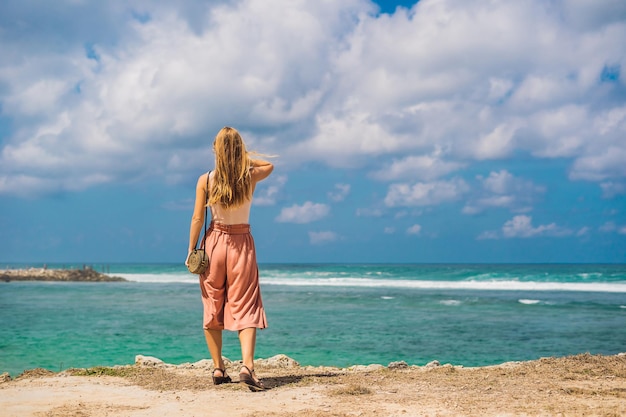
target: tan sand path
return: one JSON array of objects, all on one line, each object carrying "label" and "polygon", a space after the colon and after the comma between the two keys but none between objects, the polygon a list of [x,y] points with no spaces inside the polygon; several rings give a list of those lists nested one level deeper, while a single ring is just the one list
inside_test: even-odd
[{"label": "tan sand path", "polygon": [[13,417],[30,416],[62,417],[105,416],[151,417],[156,416],[236,416],[255,415],[266,412],[279,406],[281,411],[296,413],[319,405],[320,396],[310,389],[301,387],[256,393],[251,393],[239,386],[235,389],[216,389],[210,386],[204,391],[156,391],[130,384],[122,378],[105,376],[93,377],[71,376],[56,376],[34,379],[25,379],[14,382],[0,391],[1,416]]}]

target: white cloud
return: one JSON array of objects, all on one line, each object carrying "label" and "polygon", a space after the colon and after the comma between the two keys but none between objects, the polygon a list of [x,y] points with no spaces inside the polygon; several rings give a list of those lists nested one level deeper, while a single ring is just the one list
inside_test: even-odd
[{"label": "white cloud", "polygon": [[161,203],[161,207],[169,211],[182,211],[189,212],[193,210],[194,200],[190,199],[183,199],[185,200],[173,201],[167,201],[162,204]]},{"label": "white cloud", "polygon": [[373,178],[385,181],[402,180],[410,179],[429,180],[436,179],[461,168],[463,164],[456,162],[451,162],[440,159],[438,155],[421,155],[417,156],[408,156],[401,159],[394,159],[389,166],[384,167],[379,170],[371,174]]},{"label": "white cloud", "polygon": [[283,208],[276,220],[277,222],[296,223],[302,224],[314,222],[327,216],[330,211],[330,206],[324,204],[315,203],[308,201],[301,205],[295,205]]},{"label": "white cloud", "polygon": [[618,225],[614,222],[612,221],[608,221],[599,227],[599,230],[606,233],[611,233],[626,234],[626,225]]},{"label": "white cloud", "polygon": [[[28,59],[29,49],[21,49],[19,44],[10,45],[21,53],[20,59],[0,59],[0,84],[7,86],[0,93],[3,113],[14,119],[15,133],[1,150],[0,176],[8,185],[2,189],[14,189],[11,184],[20,171],[47,178],[53,168],[58,189],[69,189],[76,175],[61,172],[70,164],[80,174],[94,170],[112,179],[148,174],[176,177],[176,173],[154,172],[154,167],[163,166],[173,152],[185,154],[188,150],[208,149],[215,132],[225,124],[233,124],[243,130],[282,126],[308,122],[320,99],[332,44],[341,40],[345,25],[359,11],[368,11],[366,4],[356,0],[337,5],[316,3],[305,6],[275,0],[272,7],[248,1],[232,4],[221,2],[199,10],[192,26],[185,18],[192,14],[182,13],[185,6],[153,3],[144,5],[147,20],[140,22],[129,13],[116,16],[121,28],[115,32],[116,42],[104,41],[89,48],[91,52],[86,54],[83,46],[93,38],[67,38],[68,46],[58,50],[52,42],[49,50],[33,51],[32,59]],[[194,158],[177,168],[185,176],[205,165]],[[66,125],[44,136],[36,132],[57,124],[63,117],[69,121]],[[33,173],[30,169],[36,159],[42,173]]]},{"label": "white cloud", "polygon": [[253,202],[255,205],[266,206],[270,206],[276,204],[276,198],[284,185],[287,181],[287,176],[283,175],[277,175],[266,180],[257,185],[257,190],[255,190],[255,194]]},{"label": "white cloud", "polygon": [[533,132],[528,143],[529,147],[536,156],[550,158],[569,157],[576,156],[583,151],[584,137],[592,135],[589,128],[590,120],[589,110],[585,106],[565,104],[567,105],[546,109],[540,112],[536,112],[530,117],[529,130]]},{"label": "white cloud", "polygon": [[[505,170],[500,170],[502,171],[496,172],[492,171],[488,177],[483,179],[482,176],[477,177],[483,181],[483,187],[488,191],[497,194],[505,194],[511,191],[511,188],[515,186],[513,183],[515,181],[514,176]],[[525,186],[518,186],[514,188],[520,188]]]},{"label": "white cloud", "polygon": [[[623,8],[615,3],[603,3],[593,15],[597,24],[579,30],[561,16],[571,6],[564,4],[554,7],[540,1],[488,3],[449,1],[420,1],[409,14],[397,13],[385,19],[365,17],[347,40],[351,47],[337,57],[337,85],[332,98],[343,105],[332,111],[324,107],[322,120],[334,120],[336,113],[344,121],[344,114],[361,114],[359,121],[364,131],[348,131],[337,126],[327,130],[328,146],[334,137],[343,139],[333,149],[350,158],[352,164],[360,162],[358,156],[374,151],[378,154],[430,153],[433,149],[445,149],[447,161],[454,156],[457,160],[508,158],[520,150],[540,158],[571,157],[576,160],[606,148],[607,143],[623,148],[617,128],[603,132],[602,147],[594,144],[601,130],[595,121],[606,113],[615,113],[617,100],[610,99],[610,94],[618,94],[619,83],[601,85],[601,75],[606,62],[617,62],[624,66],[624,45],[616,41],[626,36],[626,22],[610,16]],[[320,157],[319,139],[304,143]],[[381,170],[374,175],[382,178],[401,175]],[[397,170],[403,173],[402,160],[394,160]],[[597,171],[604,173],[605,167],[600,163]]]},{"label": "white cloud", "polygon": [[[570,179],[618,184],[626,177],[623,161],[626,157],[626,108],[623,103],[626,61],[624,1],[581,1],[472,2],[457,0],[421,0],[409,11],[400,8],[395,14],[376,16],[374,3],[361,0],[334,2],[294,2],[290,0],[198,2],[153,2],[122,6],[114,2],[86,2],[72,9],[54,8],[25,0],[2,16],[3,35],[0,68],[0,105],[12,128],[0,145],[0,193],[11,194],[43,190],[80,190],[100,183],[160,177],[171,183],[190,177],[208,164],[212,137],[224,123],[240,128],[260,151],[284,154],[288,169],[297,169],[303,162],[314,161],[344,169],[364,167],[375,158],[374,178],[386,181],[433,181],[482,160],[511,158],[520,153],[533,158],[570,158]],[[507,204],[507,195],[495,194],[476,204],[474,209]]]},{"label": "white cloud", "polygon": [[491,131],[486,134],[481,136],[475,144],[474,153],[475,157],[480,160],[485,159],[494,159],[506,157],[515,149],[514,136],[517,129],[516,124],[504,124],[504,123],[494,127]]},{"label": "white cloud", "polygon": [[335,184],[335,190],[330,192],[329,191],[328,196],[332,201],[337,202],[343,201],[348,194],[349,194],[351,186],[348,184]]},{"label": "white cloud", "polygon": [[448,181],[420,182],[414,184],[400,183],[390,185],[388,192],[384,200],[385,204],[390,207],[415,206],[422,206],[437,205],[443,203],[458,200],[462,194],[466,193],[469,189],[464,180],[458,178]]},{"label": "white cloud", "polygon": [[406,231],[407,234],[412,235],[419,235],[421,231],[422,227],[422,226],[418,224],[413,224],[415,225],[410,226]]},{"label": "white cloud", "polygon": [[387,234],[394,234],[395,232],[395,228],[393,227],[385,227],[384,229],[384,233]]},{"label": "white cloud", "polygon": [[477,240],[481,240],[498,239],[500,238],[500,236],[497,231],[483,231],[477,238]]},{"label": "white cloud", "polygon": [[613,182],[609,181],[610,182],[605,182],[600,184],[603,194],[602,193],[603,198],[612,198],[618,195],[626,194],[626,183]]},{"label": "white cloud", "polygon": [[568,22],[575,28],[579,29],[590,30],[600,27],[609,22],[617,22],[621,21],[626,13],[626,4],[620,0],[608,0],[603,2],[601,7],[596,7],[600,4],[593,0],[567,0],[563,2],[563,13]]},{"label": "white cloud", "polygon": [[383,210],[382,210],[378,208],[357,208],[356,212],[356,216],[363,217],[380,217],[384,214]]},{"label": "white cloud", "polygon": [[573,165],[570,175],[571,179],[580,179],[594,181],[603,181],[607,179],[622,178],[626,177],[626,164],[623,163],[626,161],[626,147],[611,146],[610,148],[604,149],[597,154],[584,156],[577,159]]},{"label": "white cloud", "polygon": [[394,218],[396,219],[400,219],[405,217],[411,214],[406,210],[399,210],[394,214]]},{"label": "white cloud", "polygon": [[364,163],[368,156],[383,154],[393,154],[411,146],[411,138],[406,135],[394,135],[372,120],[372,115],[354,110],[341,113],[340,119],[333,109],[333,114],[327,115],[318,115],[316,119],[317,132],[313,137],[291,146],[286,153],[292,158],[314,160],[321,160],[334,167],[356,167]]},{"label": "white cloud", "polygon": [[506,208],[514,212],[526,212],[532,210],[532,205],[539,195],[545,193],[545,187],[536,185],[531,182],[515,176],[506,170],[491,171],[488,177],[477,176],[477,180],[481,182],[482,190],[478,192],[476,196],[469,201],[463,209],[463,213],[468,214],[476,214],[490,208]]},{"label": "white cloud", "polygon": [[[570,169],[569,175],[570,179],[593,181],[619,180],[626,177],[626,169],[623,163],[626,157],[626,143],[623,139],[626,135],[626,106],[603,109],[592,117],[573,119],[573,123],[584,124],[584,126],[574,126],[578,131],[577,135],[582,143],[580,151]],[[622,62],[621,68],[626,68],[626,62]],[[621,81],[626,83],[626,77]]]},{"label": "white cloud", "polygon": [[562,228],[553,223],[546,225],[542,225],[535,227],[532,224],[532,218],[525,215],[518,215],[505,223],[502,228],[502,235],[506,238],[526,238],[538,236],[566,236],[572,233],[570,230]]},{"label": "white cloud", "polygon": [[[574,234],[573,230],[559,226],[555,223],[551,223],[546,225],[533,226],[532,221],[532,217],[525,215],[517,215],[510,220],[506,221],[500,230],[490,230],[482,232],[477,238],[479,240],[507,238],[529,238],[545,236],[550,237],[561,237],[570,236]],[[580,236],[588,232],[588,228],[582,228],[576,234]]]},{"label": "white cloud", "polygon": [[601,226],[599,228],[600,231],[605,232],[614,232],[617,228],[616,224],[614,222],[610,221],[609,221],[607,222],[606,222]]},{"label": "white cloud", "polygon": [[329,231],[325,231],[315,232],[311,231],[309,234],[310,243],[316,245],[323,244],[328,242],[332,242],[338,240],[338,236],[335,232]]}]

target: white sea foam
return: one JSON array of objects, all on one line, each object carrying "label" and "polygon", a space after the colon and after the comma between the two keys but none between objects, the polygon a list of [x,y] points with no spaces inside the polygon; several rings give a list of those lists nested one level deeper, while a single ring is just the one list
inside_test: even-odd
[{"label": "white sea foam", "polygon": [[198,276],[189,273],[182,272],[184,273],[161,273],[157,274],[143,273],[112,273],[108,275],[124,278],[128,281],[150,283],[198,283]]},{"label": "white sea foam", "polygon": [[597,278],[602,276],[602,273],[599,273],[593,272],[591,273],[580,273],[576,275],[583,279]]},{"label": "white sea foam", "polygon": [[519,299],[518,302],[522,304],[531,305],[537,304],[540,303],[540,300],[530,299]]},{"label": "white sea foam", "polygon": [[412,280],[392,280],[357,278],[315,278],[311,279],[289,278],[261,277],[261,283],[269,285],[300,286],[351,287],[390,288],[423,289],[453,289],[476,290],[523,291],[569,291],[592,292],[626,293],[626,283],[573,283],[502,280],[496,280],[482,281],[478,280],[458,281]]},{"label": "white sea foam", "polygon": [[[381,288],[418,289],[450,289],[473,290],[524,291],[569,291],[592,292],[626,293],[626,283],[573,283],[506,280],[477,280],[449,281],[427,280],[398,280],[367,278],[333,277],[306,276],[302,278],[290,276],[265,276],[261,274],[261,284],[268,285],[326,287],[358,287]],[[108,275],[121,277],[129,281],[151,283],[190,283],[195,284],[199,281],[197,276],[186,272],[173,272],[171,273],[112,273]]]},{"label": "white sea foam", "polygon": [[396,297],[388,296],[381,296],[381,299],[386,300],[391,300],[395,298]]},{"label": "white sea foam", "polygon": [[456,306],[462,304],[462,302],[458,300],[455,300],[452,299],[448,300],[443,300],[439,302],[440,304],[450,306]]}]

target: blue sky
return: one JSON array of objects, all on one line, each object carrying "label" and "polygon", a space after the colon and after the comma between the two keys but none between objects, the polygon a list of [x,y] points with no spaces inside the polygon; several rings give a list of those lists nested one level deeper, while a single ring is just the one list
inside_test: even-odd
[{"label": "blue sky", "polygon": [[274,174],[258,188],[251,220],[261,262],[626,262],[626,24],[626,4],[623,0],[499,1],[446,0],[410,2],[356,0],[311,2],[287,0],[208,1],[44,2],[7,0],[0,3],[0,244],[0,262],[182,262],[185,256],[196,178],[213,165],[211,142],[224,124],[240,129],[249,148],[276,156]]}]

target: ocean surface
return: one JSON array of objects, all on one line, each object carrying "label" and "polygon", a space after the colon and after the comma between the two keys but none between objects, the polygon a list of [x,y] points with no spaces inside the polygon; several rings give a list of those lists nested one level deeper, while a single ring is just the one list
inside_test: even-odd
[{"label": "ocean surface", "polygon": [[[589,352],[595,354],[614,354],[626,351],[626,265],[555,264],[543,265],[479,265],[267,264],[260,266],[261,288],[270,327],[258,333],[256,358],[265,358],[283,353],[306,365],[326,365],[344,367],[356,364],[388,363],[402,360],[410,364],[423,365],[433,360],[465,366],[476,366]],[[130,282],[93,283],[23,282],[0,282],[0,371],[16,375],[27,369],[40,367],[55,371],[71,368],[133,363],[136,354],[155,356],[169,363],[193,362],[209,357],[202,331],[202,308],[197,278],[179,264],[112,265],[90,265],[98,271],[125,278]],[[224,355],[233,361],[241,358],[236,333],[224,332]],[[48,265],[48,268],[80,268],[84,265]],[[29,265],[3,264],[0,268],[19,268]]]}]

